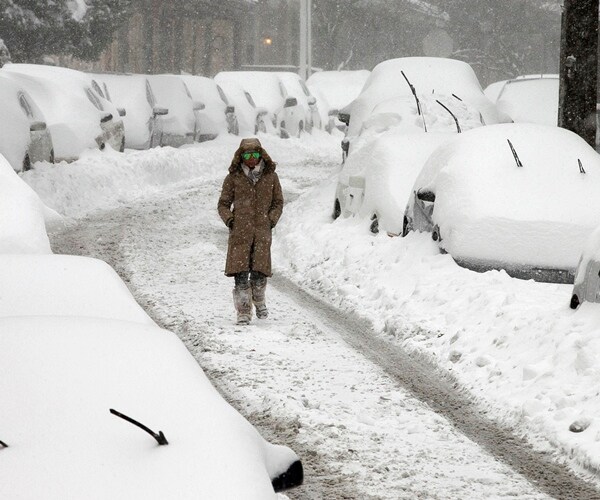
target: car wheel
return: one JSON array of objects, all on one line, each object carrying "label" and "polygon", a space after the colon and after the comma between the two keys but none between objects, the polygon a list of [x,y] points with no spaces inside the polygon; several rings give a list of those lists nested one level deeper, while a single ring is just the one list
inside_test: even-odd
[{"label": "car wheel", "polygon": [[119,150],[120,152],[124,152],[125,146],[125,138],[123,137],[121,141],[120,149]]},{"label": "car wheel", "polygon": [[299,124],[298,128],[298,132],[297,137],[300,137],[301,135],[304,130],[304,123],[301,121]]},{"label": "car wheel", "polygon": [[51,163],[55,163],[55,154],[54,149],[51,149],[49,158],[49,162]]},{"label": "car wheel", "polygon": [[577,295],[575,294],[573,294],[571,298],[570,304],[570,308],[573,309],[578,309],[576,308],[580,305],[580,301]]},{"label": "car wheel", "polygon": [[285,139],[289,138],[289,135],[286,129],[286,125],[284,121],[283,120],[280,124],[280,138],[284,138]]},{"label": "car wheel", "polygon": [[373,214],[371,218],[370,231],[372,234],[378,234],[379,232],[379,224],[377,214]]},{"label": "car wheel", "polygon": [[440,242],[442,238],[441,237],[439,227],[436,225],[435,225],[432,231],[432,239],[437,242]]},{"label": "car wheel", "polygon": [[334,220],[338,218],[341,214],[341,207],[338,199],[336,199],[334,203],[333,218]]},{"label": "car wheel", "polygon": [[30,170],[32,167],[30,158],[28,153],[26,153],[23,160],[22,165],[22,170],[20,171],[24,172]]}]

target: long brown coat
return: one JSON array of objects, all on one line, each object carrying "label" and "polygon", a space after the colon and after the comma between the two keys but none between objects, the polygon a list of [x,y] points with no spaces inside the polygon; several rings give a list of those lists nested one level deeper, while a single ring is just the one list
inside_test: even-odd
[{"label": "long brown coat", "polygon": [[[283,207],[283,196],[281,186],[275,170],[276,165],[262,147],[257,139],[249,140],[245,138],[236,152],[224,182],[218,204],[218,213],[226,225],[233,221],[229,237],[225,274],[230,277],[237,273],[252,270],[271,276],[271,232],[281,216]],[[256,185],[243,173],[241,155],[245,151],[260,151],[264,162],[263,172]]]}]

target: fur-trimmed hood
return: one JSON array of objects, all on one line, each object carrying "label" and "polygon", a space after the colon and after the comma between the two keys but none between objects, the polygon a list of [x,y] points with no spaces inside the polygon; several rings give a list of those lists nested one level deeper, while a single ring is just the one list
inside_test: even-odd
[{"label": "fur-trimmed hood", "polygon": [[274,172],[276,168],[276,163],[271,158],[257,138],[246,138],[241,141],[240,145],[234,154],[234,155],[229,168],[229,172],[232,173],[236,172],[237,170],[242,171],[242,153],[250,151],[257,151],[261,153],[262,160],[264,161],[264,173]]}]

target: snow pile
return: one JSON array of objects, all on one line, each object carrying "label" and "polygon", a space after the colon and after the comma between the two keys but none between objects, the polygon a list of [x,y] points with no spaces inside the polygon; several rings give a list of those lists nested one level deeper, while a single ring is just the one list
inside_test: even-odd
[{"label": "snow pile", "polygon": [[5,158],[0,155],[0,254],[24,253],[29,254],[38,254],[51,253],[50,245],[46,231],[46,222],[50,224],[61,219],[58,215],[50,210],[42,203],[39,196],[19,177]]},{"label": "snow pile", "polygon": [[[440,253],[429,234],[411,233],[407,238],[390,238],[385,234],[369,235],[367,219],[341,218],[332,223],[330,216],[335,187],[335,178],[302,196],[294,205],[287,206],[274,238],[276,272],[283,273],[347,310],[355,311],[372,321],[376,330],[407,348],[425,352],[457,377],[462,385],[478,398],[483,408],[498,421],[521,426],[522,431],[543,436],[581,464],[600,470],[600,443],[596,438],[600,430],[600,401],[596,390],[600,382],[600,370],[594,360],[600,358],[600,307],[584,303],[576,313],[569,308],[572,286],[540,283],[510,278],[504,271],[477,273],[458,267],[449,255]],[[569,427],[579,420],[589,427],[582,433],[570,432]]]},{"label": "snow pile", "polygon": [[[429,235],[414,233],[405,238],[389,238],[386,234],[370,235],[368,220],[353,218],[330,219],[337,179],[336,174],[307,192],[287,179],[286,165],[306,156],[326,162],[337,162],[340,155],[338,139],[322,134],[284,141],[267,135],[259,138],[279,164],[277,170],[288,199],[283,216],[275,231],[273,251],[276,273],[285,274],[343,309],[355,311],[369,319],[380,334],[410,350],[421,350],[455,376],[474,395],[491,418],[519,426],[525,432],[538,434],[581,463],[600,470],[600,419],[600,399],[597,394],[600,383],[600,369],[595,360],[600,358],[600,307],[585,302],[576,312],[568,308],[572,286],[511,279],[505,272],[476,273],[457,266],[449,254],[441,254]],[[223,177],[239,138],[225,138],[178,150],[161,149],[121,155],[93,154],[71,165],[37,169],[22,176],[48,204],[71,216],[82,216],[96,209],[110,207],[177,182],[194,179],[194,184]],[[312,165],[306,165],[306,176],[319,176]],[[584,429],[577,433],[568,429]]]},{"label": "snow pile", "polygon": [[[235,151],[239,145],[241,137],[225,135],[212,141],[177,148],[165,147],[142,151],[127,150],[123,155],[108,148],[104,151],[88,151],[80,161],[68,164],[64,162],[59,164],[37,163],[36,168],[23,174],[22,179],[29,184],[47,205],[65,217],[80,217],[96,210],[112,208],[178,183],[195,179],[199,181],[225,177]],[[277,145],[278,151],[284,151],[285,157],[296,158],[307,155],[309,151],[322,149],[338,151],[339,145],[331,142],[331,137],[320,131],[312,135],[305,135],[302,140],[293,138],[282,142],[272,136],[264,134],[257,135],[268,151],[270,145]],[[277,169],[285,187],[285,163]]]}]

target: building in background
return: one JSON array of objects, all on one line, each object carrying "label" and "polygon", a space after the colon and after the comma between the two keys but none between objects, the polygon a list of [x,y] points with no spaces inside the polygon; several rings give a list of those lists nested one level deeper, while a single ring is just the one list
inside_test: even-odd
[{"label": "building in background", "polygon": [[246,0],[142,0],[137,2],[133,12],[125,24],[115,35],[113,41],[102,54],[94,69],[102,71],[142,73],[177,73],[184,72],[209,76],[213,76],[220,71],[240,68],[242,57],[241,50],[243,46],[242,39],[246,28],[241,29],[252,19],[252,10],[254,2]]}]

